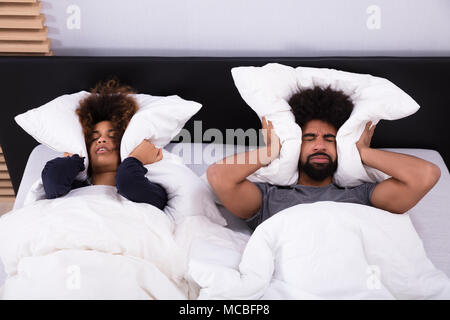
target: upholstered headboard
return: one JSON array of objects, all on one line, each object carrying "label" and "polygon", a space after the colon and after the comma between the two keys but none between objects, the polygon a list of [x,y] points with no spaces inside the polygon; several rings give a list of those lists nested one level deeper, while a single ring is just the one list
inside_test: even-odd
[{"label": "upholstered headboard", "polygon": [[260,128],[260,124],[257,116],[246,105],[235,88],[230,71],[232,67],[246,65],[261,66],[269,62],[276,62],[294,66],[325,67],[360,73],[367,73],[388,79],[410,94],[422,107],[416,114],[403,119],[394,121],[380,121],[372,142],[374,147],[421,148],[437,150],[443,157],[448,167],[450,166],[450,118],[450,57],[341,57],[307,58],[225,58],[123,57],[0,57],[0,144],[3,150],[15,192],[17,192],[29,154],[38,143],[14,122],[14,116],[41,105],[60,95],[90,89],[98,81],[113,75],[118,76],[121,81],[134,87],[140,92],[155,95],[171,95],[176,94],[186,99],[198,101],[203,104],[203,108],[185,126],[193,134],[193,121],[202,119],[202,130],[217,128],[224,132],[226,128],[238,129]]}]

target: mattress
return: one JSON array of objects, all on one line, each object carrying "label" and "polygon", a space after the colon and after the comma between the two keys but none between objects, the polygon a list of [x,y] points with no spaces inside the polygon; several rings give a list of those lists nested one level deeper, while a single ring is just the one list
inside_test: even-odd
[{"label": "mattress", "polygon": [[[429,193],[414,207],[408,212],[415,228],[423,242],[426,253],[435,266],[450,276],[450,232],[450,196],[450,178],[449,171],[439,153],[433,150],[421,149],[383,149],[385,150],[408,154],[422,158],[438,165],[441,170],[441,177],[439,181]],[[185,164],[199,176],[203,175],[209,165],[225,156],[246,150],[244,146],[222,145],[216,145],[215,154],[203,152],[209,144],[194,143],[190,144],[178,143],[171,143],[165,149],[181,156]],[[43,145],[38,145],[32,152],[29,157],[19,189],[14,207],[15,210],[22,207],[27,193],[31,186],[39,177],[45,163],[49,160],[62,155]],[[223,206],[217,205],[228,223],[227,227],[238,233],[250,235],[251,231],[243,221],[228,212]],[[194,163],[194,154],[199,154],[199,152],[203,155],[201,163]],[[210,253],[204,252],[205,257]],[[227,261],[222,261],[225,266]],[[0,284],[2,283],[0,275]]]}]

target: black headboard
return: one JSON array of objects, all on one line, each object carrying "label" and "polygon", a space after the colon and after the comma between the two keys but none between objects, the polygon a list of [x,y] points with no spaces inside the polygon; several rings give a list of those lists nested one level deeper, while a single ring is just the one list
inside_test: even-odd
[{"label": "black headboard", "polygon": [[314,58],[223,58],[121,57],[0,57],[0,144],[3,150],[15,192],[17,192],[28,157],[37,142],[17,125],[14,120],[15,116],[29,109],[37,107],[63,94],[90,89],[98,81],[113,75],[118,76],[121,81],[135,87],[139,92],[155,95],[171,95],[176,94],[186,99],[198,101],[203,104],[203,108],[184,127],[193,131],[193,121],[202,120],[203,132],[209,128],[217,128],[225,132],[226,128],[238,129],[259,128],[260,124],[256,115],[245,104],[234,85],[230,71],[232,67],[246,65],[261,66],[269,62],[277,62],[293,66],[325,67],[360,73],[367,73],[389,79],[409,94],[422,106],[416,114],[400,120],[380,122],[373,138],[373,147],[425,148],[437,150],[444,158],[446,165],[450,167],[450,111],[450,57],[336,57]]}]

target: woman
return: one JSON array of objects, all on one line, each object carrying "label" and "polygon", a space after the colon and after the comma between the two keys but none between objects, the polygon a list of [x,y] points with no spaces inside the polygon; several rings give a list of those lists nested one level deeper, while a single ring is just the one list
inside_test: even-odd
[{"label": "woman", "polygon": [[135,148],[129,156],[121,164],[119,155],[121,138],[130,120],[138,109],[137,101],[129,94],[136,93],[132,88],[122,85],[116,80],[110,80],[104,83],[100,83],[92,90],[90,95],[80,102],[80,106],[76,111],[82,125],[89,157],[88,179],[84,181],[79,181],[75,179],[79,172],[85,169],[83,158],[76,154],[64,153],[64,157],[59,157],[47,162],[42,172],[42,179],[47,199],[51,199],[66,195],[71,189],[92,185],[107,185],[116,186],[119,194],[132,201],[146,203],[156,206],[162,210],[167,203],[167,193],[160,185],[150,182],[145,176],[147,169],[143,166],[162,160],[162,150],[157,148],[149,141],[145,140]]}]

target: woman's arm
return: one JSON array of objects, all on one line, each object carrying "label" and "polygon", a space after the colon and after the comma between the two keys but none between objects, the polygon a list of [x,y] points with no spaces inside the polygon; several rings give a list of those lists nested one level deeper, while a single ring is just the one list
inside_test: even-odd
[{"label": "woman's arm", "polygon": [[84,163],[84,159],[75,154],[76,155],[65,157],[59,157],[47,162],[43,170],[41,175],[46,196],[47,199],[53,199],[67,194],[71,189],[76,177],[79,172],[85,169]]},{"label": "woman's arm", "polygon": [[147,203],[163,210],[168,201],[167,194],[164,188],[157,184],[151,182],[144,176],[148,171],[143,165],[141,161],[134,157],[128,157],[118,166],[116,177],[116,184],[119,194],[132,201],[142,203]]}]

